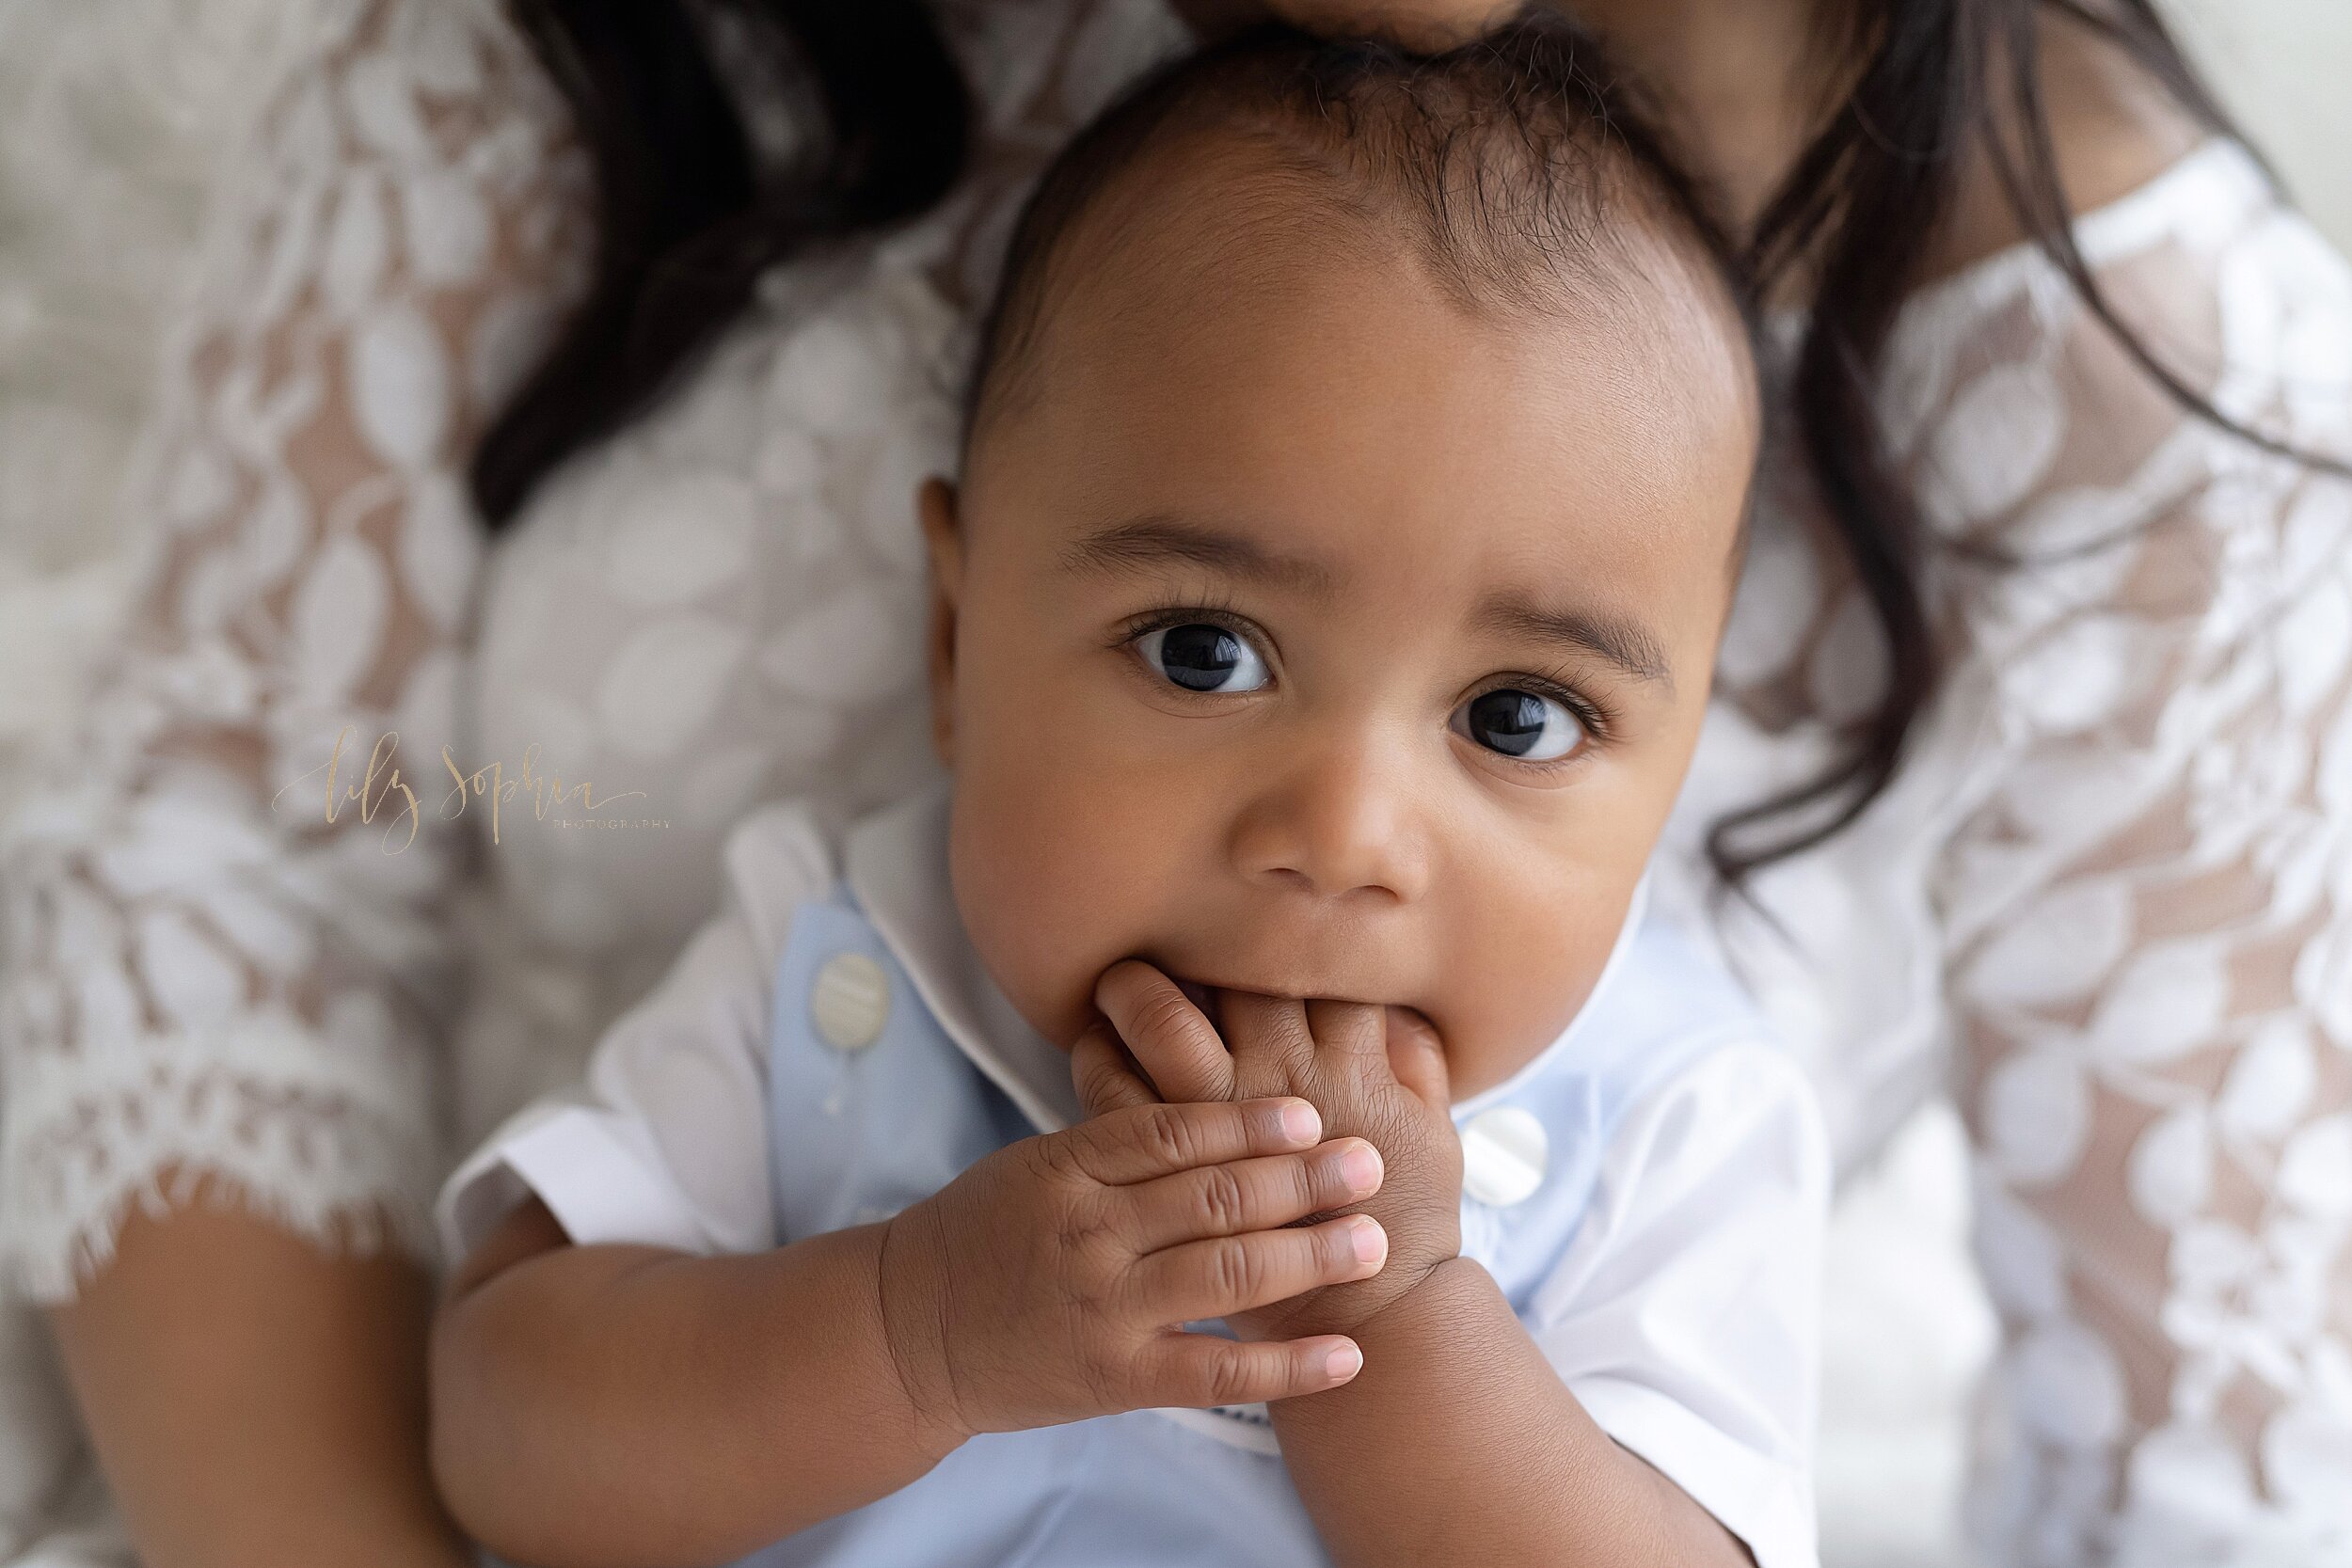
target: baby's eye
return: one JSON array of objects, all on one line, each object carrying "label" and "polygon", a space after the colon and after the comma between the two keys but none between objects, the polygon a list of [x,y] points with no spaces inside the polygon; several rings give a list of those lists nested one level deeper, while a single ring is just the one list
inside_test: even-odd
[{"label": "baby's eye", "polygon": [[1139,650],[1145,661],[1172,683],[1195,692],[1237,693],[1257,690],[1270,679],[1263,660],[1244,638],[1221,626],[1206,624],[1185,624],[1154,629],[1138,640]]},{"label": "baby's eye", "polygon": [[1561,759],[1581,745],[1587,733],[1583,724],[1562,702],[1522,689],[1506,689],[1486,692],[1457,710],[1457,728],[1474,743],[1515,759],[1538,762]]}]

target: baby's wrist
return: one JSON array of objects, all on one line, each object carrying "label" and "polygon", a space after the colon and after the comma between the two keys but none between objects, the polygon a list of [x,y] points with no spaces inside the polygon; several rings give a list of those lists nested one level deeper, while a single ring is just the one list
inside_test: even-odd
[{"label": "baby's wrist", "polygon": [[876,1227],[874,1280],[878,1318],[886,1354],[910,1423],[923,1450],[942,1458],[979,1431],[960,1398],[938,1308],[943,1288],[937,1264],[937,1249],[927,1245],[920,1229],[933,1219],[917,1204]]},{"label": "baby's wrist", "polygon": [[1365,1279],[1321,1287],[1256,1314],[1257,1338],[1285,1339],[1337,1333],[1353,1338],[1424,1289],[1427,1281],[1459,1255],[1458,1232],[1438,1241],[1418,1238],[1400,1247],[1396,1230],[1390,1232],[1391,1254],[1378,1273]]},{"label": "baby's wrist", "polygon": [[1349,1333],[1361,1346],[1421,1337],[1433,1327],[1461,1321],[1460,1307],[1466,1292],[1492,1291],[1492,1278],[1481,1263],[1457,1253],[1433,1262],[1420,1272],[1409,1286],[1393,1293],[1357,1321]]},{"label": "baby's wrist", "polygon": [[1461,1322],[1465,1292],[1492,1289],[1490,1277],[1481,1264],[1456,1255],[1420,1263],[1377,1295],[1343,1295],[1378,1283],[1379,1279],[1325,1289],[1322,1301],[1301,1302],[1298,1314],[1281,1323],[1278,1337],[1288,1338],[1328,1333],[1343,1334],[1355,1341],[1367,1360],[1414,1353],[1412,1348],[1452,1332],[1450,1325]]}]

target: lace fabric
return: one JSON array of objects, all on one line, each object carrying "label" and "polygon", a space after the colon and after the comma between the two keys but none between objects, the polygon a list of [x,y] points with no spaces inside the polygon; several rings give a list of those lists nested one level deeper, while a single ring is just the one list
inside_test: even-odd
[{"label": "lace fabric", "polygon": [[[6,844],[6,1096],[0,1100],[0,1268],[35,1299],[60,1299],[103,1258],[128,1204],[164,1199],[163,1172],[228,1178],[244,1200],[309,1235],[423,1247],[422,1210],[451,1148],[576,1063],[598,1026],[649,982],[714,892],[716,844],[754,795],[821,772],[851,801],[897,790],[923,769],[915,661],[889,635],[921,602],[912,489],[947,458],[951,417],[940,397],[1023,182],[1079,116],[1182,33],[1164,11],[1052,2],[949,8],[946,18],[987,109],[973,175],[937,214],[889,240],[778,269],[753,321],[723,345],[677,410],[579,465],[487,555],[462,492],[465,453],[586,285],[593,180],[567,111],[496,1],[364,0],[326,8],[219,217],[204,295],[174,356],[149,447],[130,632],[97,672],[90,709],[41,763]],[[664,814],[628,839],[500,838],[478,797],[451,799],[443,746],[514,783],[527,757]],[[372,747],[386,735],[416,802],[360,803]],[[327,821],[329,757],[343,803]]]},{"label": "lace fabric", "polygon": [[[2072,299],[2026,284],[1979,318],[1984,337],[2021,343],[1973,377],[1933,431],[1932,484],[1955,531],[2052,563],[1994,576],[1956,570],[1948,606],[1988,683],[1979,743],[2001,764],[1940,848],[1930,884],[1944,930],[1941,971],[1963,1053],[1963,1100],[1978,1141],[1978,1253],[2010,1333],[1991,1386],[2011,1449],[1981,1478],[1979,1523],[2019,1561],[2342,1561],[2352,1550],[2352,1253],[2343,1245],[2352,1216],[2352,486],[2179,418]],[[2339,460],[2352,455],[2352,277],[2304,224],[2258,198],[2231,203],[2225,147],[2180,222],[2114,253],[2102,276],[2226,414]]]},{"label": "lace fabric", "polygon": [[[10,829],[0,868],[0,1264],[34,1297],[67,1296],[166,1171],[210,1171],[304,1234],[422,1245],[424,1202],[450,1155],[534,1090],[564,1078],[714,904],[723,832],[757,799],[815,791],[846,811],[901,790],[924,772],[914,483],[952,457],[951,387],[1016,194],[1066,129],[1180,33],[1154,0],[959,0],[942,12],[985,106],[978,166],[939,213],[892,235],[776,268],[754,310],[661,410],[554,474],[515,526],[486,549],[461,493],[463,453],[584,283],[589,175],[562,106],[494,0],[358,0],[322,10],[318,46],[267,116],[164,396],[133,626]],[[1851,1163],[1942,1083],[1959,1096],[1978,1147],[1978,1249],[2006,1330],[1984,1411],[1974,1526],[2005,1563],[2342,1560],[2352,1412],[2352,490],[2187,420],[2123,358],[2038,252],[2016,249],[1915,298],[1892,344],[1883,416],[1940,533],[1930,589],[1951,674],[1895,786],[1848,832],[1764,874],[1756,892],[1794,940],[1708,893],[1698,841],[1707,822],[1814,769],[1881,678],[1870,623],[1787,457],[1758,521],[1706,734],[1661,854],[1659,894],[1710,912],[1725,951],[1810,1063]],[[2236,148],[2216,143],[2082,225],[2083,244],[2121,309],[2227,411],[2307,444],[2352,453],[2352,282]],[[521,795],[493,829],[481,798],[448,800],[443,742],[467,770],[523,759],[626,800],[610,831],[563,830]],[[420,808],[326,819],[323,766],[343,733],[342,784],[389,729]]]},{"label": "lace fabric", "polygon": [[49,755],[9,829],[6,865],[5,1091],[0,1099],[0,1260],[33,1298],[56,1300],[104,1256],[127,1206],[205,1171],[296,1230],[368,1243],[385,1226],[421,1247],[424,1208],[444,1152],[437,1066],[454,999],[455,964],[436,917],[464,858],[448,839],[385,853],[389,822],[353,803],[329,816],[324,768],[346,728],[360,751],[341,760],[338,784],[351,786],[376,735],[396,728],[426,757],[450,732],[480,546],[458,483],[463,453],[578,288],[587,185],[563,106],[512,30],[484,5],[381,5],[323,8],[312,66],[292,76],[225,205],[205,267],[209,285],[175,352],[148,455],[135,606],[77,726]]},{"label": "lace fabric", "polygon": [[[1850,1157],[1862,1154],[1946,1063],[1975,1142],[1976,1252],[2006,1332],[1986,1392],[1970,1523],[1994,1560],[2019,1564],[2342,1561],[2352,1547],[2352,1506],[2340,1481],[2351,1440],[2352,966],[2352,486],[2189,419],[2147,380],[2038,251],[2009,252],[1910,302],[1893,347],[1882,417],[1938,532],[1930,593],[1950,673],[1897,784],[1849,833],[1762,877],[1758,896],[1794,942],[1734,903],[1718,911],[1724,945],[1819,1069]],[[2280,207],[2242,149],[2216,142],[2081,226],[2081,238],[2116,306],[2226,415],[2325,454],[2352,455],[2352,274],[2302,220]],[[1686,898],[1700,903],[1697,833],[1717,810],[1817,768],[1836,722],[1865,709],[1883,674],[1858,592],[1829,566],[1814,514],[1787,491],[1766,516],[1723,662],[1719,702],[1675,831]]]}]

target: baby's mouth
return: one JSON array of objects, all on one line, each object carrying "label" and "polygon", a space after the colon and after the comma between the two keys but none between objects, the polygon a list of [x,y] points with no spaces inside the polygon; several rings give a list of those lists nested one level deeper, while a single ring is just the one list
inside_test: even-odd
[{"label": "baby's mouth", "polygon": [[1179,976],[1171,976],[1183,994],[1201,1011],[1213,1027],[1221,1032],[1221,993],[1216,990]]}]

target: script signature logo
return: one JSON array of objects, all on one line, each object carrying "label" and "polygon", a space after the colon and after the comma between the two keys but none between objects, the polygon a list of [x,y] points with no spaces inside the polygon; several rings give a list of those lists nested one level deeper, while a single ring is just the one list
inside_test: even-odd
[{"label": "script signature logo", "polygon": [[[536,742],[526,748],[515,776],[509,777],[501,761],[467,772],[443,745],[441,760],[453,784],[440,800],[439,820],[455,820],[474,800],[487,801],[493,844],[500,842],[502,808],[528,793],[535,818],[560,823],[576,822],[579,818],[547,816],[550,807],[571,803],[583,812],[597,813],[620,800],[644,797],[641,789],[596,798],[592,782],[584,780],[567,787],[554,773],[539,771]],[[288,791],[324,773],[324,818],[330,825],[356,805],[360,821],[372,823],[389,807],[393,814],[385,821],[387,846],[403,820],[407,823],[407,836],[386,851],[396,854],[413,843],[423,820],[419,792],[404,777],[396,762],[398,732],[388,731],[378,737],[358,780],[338,782],[352,728],[344,727],[326,762],[287,784],[272,799],[272,810]]]}]

